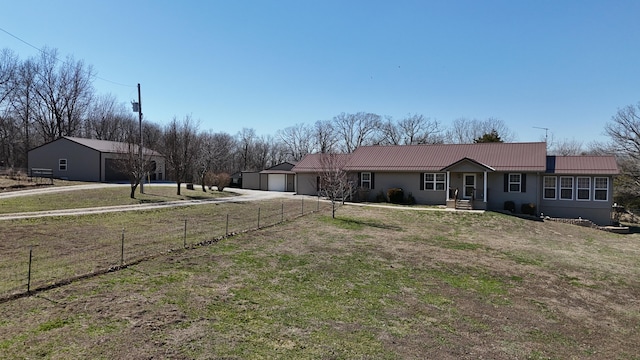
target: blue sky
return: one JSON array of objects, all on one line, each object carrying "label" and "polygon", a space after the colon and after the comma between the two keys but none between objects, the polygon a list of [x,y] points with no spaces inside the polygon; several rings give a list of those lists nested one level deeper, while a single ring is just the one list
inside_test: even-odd
[{"label": "blue sky", "polygon": [[[619,108],[640,102],[640,1],[514,1],[308,1],[304,0],[240,1],[127,1],[23,0],[4,3],[0,15],[0,28],[37,47],[57,48],[62,58],[69,54],[93,66],[99,77],[94,84],[98,93],[111,93],[124,103],[137,99],[136,83],[141,83],[144,118],[163,125],[173,117],[189,115],[200,122],[200,129],[236,133],[244,127],[255,129],[258,134],[267,135],[294,124],[329,119],[342,112],[372,112],[397,118],[418,112],[447,126],[458,117],[485,119],[491,116],[503,120],[521,141],[541,141],[546,126],[556,139],[574,139],[585,142],[606,140],[602,129]],[[24,60],[38,52],[0,30],[0,48],[11,48]]]}]

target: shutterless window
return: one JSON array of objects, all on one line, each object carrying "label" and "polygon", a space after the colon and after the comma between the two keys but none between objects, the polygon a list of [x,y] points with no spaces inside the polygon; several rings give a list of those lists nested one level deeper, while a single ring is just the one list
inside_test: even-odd
[{"label": "shutterless window", "polygon": [[436,190],[440,191],[445,190],[445,173],[425,173],[424,176],[425,181],[424,186],[424,190]]},{"label": "shutterless window", "polygon": [[577,200],[584,200],[582,201],[590,200],[591,183],[591,179],[588,177],[577,177]]},{"label": "shutterless window", "polygon": [[549,199],[554,200],[556,199],[557,185],[557,177],[555,176],[545,176],[544,179],[544,194],[543,192],[544,199]]},{"label": "shutterless window", "polygon": [[67,159],[59,159],[59,171],[66,171],[67,169]]},{"label": "shutterless window", "polygon": [[608,195],[609,183],[608,185],[609,179],[606,177],[598,177],[594,178],[594,200],[599,201],[608,201]]},{"label": "shutterless window", "polygon": [[573,198],[573,177],[560,177],[560,199],[567,200],[572,200]]},{"label": "shutterless window", "polygon": [[521,192],[521,174],[517,173],[515,174],[509,174],[509,192]]},{"label": "shutterless window", "polygon": [[371,173],[369,172],[364,172],[362,173],[361,174],[361,187],[367,189],[371,189]]}]

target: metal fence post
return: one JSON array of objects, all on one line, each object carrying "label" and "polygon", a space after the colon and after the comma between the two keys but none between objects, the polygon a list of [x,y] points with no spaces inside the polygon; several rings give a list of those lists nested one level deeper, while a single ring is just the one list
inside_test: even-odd
[{"label": "metal fence post", "polygon": [[301,201],[301,215],[304,215],[304,198],[302,198]]},{"label": "metal fence post", "polygon": [[260,216],[261,210],[259,206],[258,209],[258,213],[257,228],[260,229]]},{"label": "metal fence post", "polygon": [[184,230],[183,243],[183,247],[186,248],[187,246],[187,219],[184,219]]},{"label": "metal fence post", "polygon": [[227,213],[226,217],[226,221],[225,236],[228,236],[229,232],[228,233],[229,223],[229,214]]},{"label": "metal fence post", "polygon": [[282,202],[281,207],[281,222],[284,222],[284,202]]},{"label": "metal fence post", "polygon": [[125,232],[125,228],[122,229],[121,244],[121,266],[125,265],[124,264],[124,250]]},{"label": "metal fence post", "polygon": [[33,247],[31,246],[30,246],[29,254],[28,273],[27,293],[30,293],[31,273],[32,267],[32,251]]}]

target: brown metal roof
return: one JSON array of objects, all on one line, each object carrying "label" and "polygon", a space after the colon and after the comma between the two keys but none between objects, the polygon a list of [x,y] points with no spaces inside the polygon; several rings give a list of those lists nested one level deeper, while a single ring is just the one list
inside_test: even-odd
[{"label": "brown metal roof", "polygon": [[[82,138],[65,136],[64,138],[77,143],[98,151],[106,153],[123,153],[129,144],[125,143],[112,141],[91,139]],[[143,147],[145,154],[149,155],[153,155],[162,156],[162,154],[150,149]],[[134,143],[135,151],[137,151],[137,144]]]},{"label": "brown metal roof", "polygon": [[578,174],[601,175],[614,175],[619,173],[619,171],[616,160],[614,156],[547,156],[547,173],[562,174]]},{"label": "brown metal roof", "polygon": [[[322,159],[328,155],[326,154],[318,154],[308,154],[295,165],[292,169],[293,172],[300,173],[311,172],[315,173],[323,169]],[[330,156],[335,157],[335,162],[340,163],[346,164],[351,154],[331,154]]]},{"label": "brown metal roof", "polygon": [[546,168],[546,143],[490,143],[468,144],[445,144],[398,146],[367,146],[356,148],[344,169],[351,171],[438,171],[451,165],[462,159],[466,158],[500,171],[544,172]]}]

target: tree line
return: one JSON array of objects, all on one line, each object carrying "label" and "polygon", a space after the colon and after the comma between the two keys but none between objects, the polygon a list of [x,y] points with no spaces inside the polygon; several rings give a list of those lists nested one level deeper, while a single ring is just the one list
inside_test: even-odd
[{"label": "tree line", "polygon": [[[308,153],[349,153],[362,145],[403,145],[453,143],[470,143],[482,141],[515,141],[517,137],[502,120],[495,118],[480,119],[456,118],[448,126],[421,114],[409,114],[399,119],[368,112],[346,113],[342,112],[329,119],[318,120],[313,123],[298,123],[267,135],[258,135],[254,129],[244,128],[235,135],[200,129],[200,123],[189,116],[179,118],[175,116],[163,127],[146,118],[141,129],[145,147],[158,151],[167,157],[169,179],[185,182],[203,180],[207,172],[226,173],[261,170],[286,161],[298,161]],[[93,86],[96,75],[92,66],[69,55],[61,59],[57,49],[45,48],[36,56],[21,60],[11,49],[0,49],[0,167],[26,168],[28,150],[63,136],[71,136],[137,144],[139,137],[138,119],[129,106],[110,94],[98,94]],[[585,149],[582,141],[547,139],[548,154],[565,155],[577,155],[595,153],[612,153],[617,154],[623,173],[625,192],[640,196],[640,104],[618,110],[605,127],[605,132],[612,140],[606,144],[591,144]]]}]

